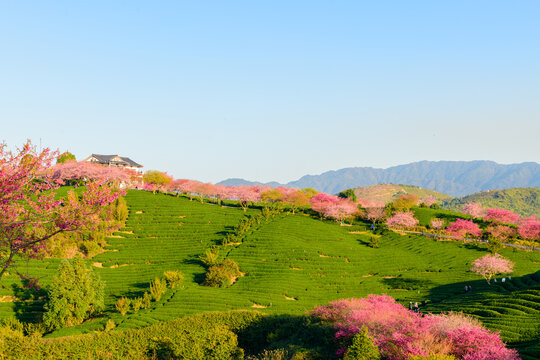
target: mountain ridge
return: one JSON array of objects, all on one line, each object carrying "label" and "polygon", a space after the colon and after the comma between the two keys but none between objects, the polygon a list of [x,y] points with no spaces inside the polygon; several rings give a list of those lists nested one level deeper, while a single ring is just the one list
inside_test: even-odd
[{"label": "mountain ridge", "polygon": [[334,194],[347,189],[380,184],[404,184],[417,186],[443,193],[456,197],[460,197],[482,191],[518,187],[540,187],[540,164],[533,162],[525,162],[513,164],[501,164],[488,160],[460,161],[429,161],[425,160],[417,162],[389,167],[385,169],[369,167],[352,167],[327,171],[317,175],[305,175],[298,179],[284,184],[276,182],[263,183],[250,181],[242,179],[228,179],[217,183],[223,185],[269,185],[274,187],[283,186],[300,188],[311,187],[319,191]]}]

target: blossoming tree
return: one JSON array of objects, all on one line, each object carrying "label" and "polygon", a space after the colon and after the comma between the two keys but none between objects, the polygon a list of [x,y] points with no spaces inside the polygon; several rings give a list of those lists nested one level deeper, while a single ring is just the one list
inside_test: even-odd
[{"label": "blossoming tree", "polygon": [[408,228],[412,228],[418,224],[419,220],[414,217],[414,213],[410,211],[404,212],[397,212],[391,217],[387,220],[387,224],[389,227]]},{"label": "blossoming tree", "polygon": [[448,226],[446,229],[447,232],[452,235],[458,237],[464,237],[467,235],[478,236],[482,236],[482,231],[477,224],[472,221],[468,220],[460,219],[456,219],[456,221]]},{"label": "blossoming tree", "polygon": [[51,167],[58,154],[47,149],[38,152],[28,141],[24,146],[16,151],[8,151],[5,144],[0,145],[0,221],[0,281],[7,270],[14,265],[15,258],[20,256],[34,258],[41,258],[47,240],[62,232],[85,230],[92,230],[100,223],[100,216],[105,210],[104,206],[116,199],[121,193],[117,190],[107,185],[94,182],[88,184],[80,196],[71,190],[66,197],[57,198],[55,190],[59,187],[52,177]]},{"label": "blossoming tree", "polygon": [[482,276],[489,284],[491,279],[494,275],[501,274],[508,274],[513,272],[514,263],[511,261],[498,254],[490,255],[492,254],[488,254],[474,261],[470,270]]}]

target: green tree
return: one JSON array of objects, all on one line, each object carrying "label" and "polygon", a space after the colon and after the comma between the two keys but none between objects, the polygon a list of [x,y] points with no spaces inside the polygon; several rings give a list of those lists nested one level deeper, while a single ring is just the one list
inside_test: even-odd
[{"label": "green tree", "polygon": [[347,198],[354,202],[357,202],[357,197],[354,191],[354,189],[348,189],[343,191],[338,194],[338,197],[343,198]]},{"label": "green tree", "polygon": [[112,207],[112,213],[113,217],[115,220],[123,223],[127,218],[129,214],[129,212],[126,201],[123,197],[119,197],[113,202]]},{"label": "green tree", "polygon": [[162,172],[154,170],[150,170],[145,172],[143,176],[143,180],[145,183],[158,185],[166,185],[170,183],[172,181],[172,177],[167,174],[164,172]]},{"label": "green tree", "polygon": [[57,163],[64,163],[72,161],[76,161],[76,156],[69,152],[64,152],[63,154],[59,155],[57,159]]},{"label": "green tree", "polygon": [[68,326],[78,325],[94,314],[104,309],[104,284],[96,273],[90,268],[86,266],[82,257],[78,256],[70,260],[65,260],[59,265],[58,275],[54,277],[49,293],[49,300],[45,307],[46,311],[43,318],[45,326],[52,330]]},{"label": "green tree", "polygon": [[344,356],[343,360],[376,360],[380,359],[380,354],[377,346],[373,342],[372,338],[369,336],[368,331],[365,325],[363,325],[360,332],[353,336],[351,345],[348,348]]}]

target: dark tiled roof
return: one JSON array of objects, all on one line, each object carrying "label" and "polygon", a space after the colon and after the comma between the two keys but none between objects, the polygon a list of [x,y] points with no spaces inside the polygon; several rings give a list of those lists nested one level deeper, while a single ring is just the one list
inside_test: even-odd
[{"label": "dark tiled roof", "polygon": [[[91,157],[93,157],[97,159],[99,163],[105,163],[107,164],[112,163],[127,166],[136,167],[140,167],[142,168],[143,166],[135,162],[129,158],[127,157],[121,157],[117,155],[110,155],[92,154]],[[113,161],[113,160],[111,160],[117,157],[121,159],[123,161]]]}]

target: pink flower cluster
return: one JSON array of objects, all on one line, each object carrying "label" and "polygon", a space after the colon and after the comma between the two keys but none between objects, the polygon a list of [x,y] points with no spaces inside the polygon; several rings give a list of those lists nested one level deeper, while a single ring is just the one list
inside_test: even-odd
[{"label": "pink flower cluster", "polygon": [[493,276],[497,274],[508,274],[513,272],[514,263],[511,261],[498,254],[490,255],[492,254],[488,254],[474,261],[470,270],[484,277],[488,283]]},{"label": "pink flower cluster", "polygon": [[476,236],[478,237],[482,235],[482,231],[477,224],[470,220],[458,219],[453,223],[446,228],[447,232],[454,236],[459,237],[464,237],[468,235]]},{"label": "pink flower cluster", "polygon": [[313,310],[311,314],[324,321],[332,323],[336,330],[336,338],[346,345],[351,337],[360,331],[362,326],[366,326],[370,335],[373,339],[383,358],[393,360],[404,360],[415,355],[426,356],[436,354],[453,355],[460,359],[475,360],[512,360],[519,359],[517,352],[507,348],[498,333],[492,332],[482,327],[478,321],[461,314],[452,313],[444,315],[423,315],[408,310],[389,296],[383,295],[370,295],[366,298],[339,300]]},{"label": "pink flower cluster", "polygon": [[389,227],[408,228],[412,228],[418,224],[419,220],[414,217],[414,213],[411,211],[407,211],[405,212],[397,212],[391,217],[387,220],[387,224]]}]

